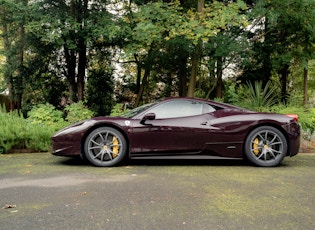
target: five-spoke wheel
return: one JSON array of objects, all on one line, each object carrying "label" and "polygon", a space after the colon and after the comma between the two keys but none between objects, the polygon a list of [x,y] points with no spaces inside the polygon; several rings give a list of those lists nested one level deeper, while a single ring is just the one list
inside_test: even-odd
[{"label": "five-spoke wheel", "polygon": [[127,144],[125,139],[123,135],[117,130],[113,128],[107,127],[100,127],[91,132],[87,137],[84,144],[84,149],[86,158],[95,166],[114,166],[120,163],[124,158],[126,154],[127,150]]},{"label": "five-spoke wheel", "polygon": [[282,132],[277,129],[273,127],[267,126],[262,126],[253,130],[248,136],[245,143],[245,153],[248,160],[258,166],[264,166],[271,167],[280,164],[284,157],[286,156],[288,148],[287,145],[287,141],[285,137]]}]

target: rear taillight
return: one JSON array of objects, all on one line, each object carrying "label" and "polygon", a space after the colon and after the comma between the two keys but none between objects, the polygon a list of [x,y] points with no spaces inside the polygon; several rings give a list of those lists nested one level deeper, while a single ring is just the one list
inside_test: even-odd
[{"label": "rear taillight", "polygon": [[295,121],[298,122],[298,115],[296,114],[286,114],[286,116],[288,116],[292,118],[294,118]]}]

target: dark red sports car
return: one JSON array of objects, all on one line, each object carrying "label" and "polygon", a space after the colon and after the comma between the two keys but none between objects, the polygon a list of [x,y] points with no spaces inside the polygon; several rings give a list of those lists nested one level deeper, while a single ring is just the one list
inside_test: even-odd
[{"label": "dark red sports car", "polygon": [[72,124],[56,133],[52,138],[53,155],[64,156],[80,156],[88,159],[94,166],[114,166],[120,163],[126,157],[131,159],[142,158],[211,158],[215,157],[230,158],[246,158],[256,166],[277,166],[285,156],[293,156],[298,153],[300,142],[300,127],[297,120],[297,116],[255,112],[222,103],[207,100],[188,98],[170,98],[139,107],[119,117],[98,117]]}]

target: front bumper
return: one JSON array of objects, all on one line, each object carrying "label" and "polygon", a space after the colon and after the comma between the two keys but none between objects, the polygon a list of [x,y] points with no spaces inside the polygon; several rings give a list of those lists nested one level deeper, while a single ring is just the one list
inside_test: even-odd
[{"label": "front bumper", "polygon": [[80,143],[66,142],[56,142],[52,141],[52,154],[58,156],[79,156],[81,152],[81,148]]}]

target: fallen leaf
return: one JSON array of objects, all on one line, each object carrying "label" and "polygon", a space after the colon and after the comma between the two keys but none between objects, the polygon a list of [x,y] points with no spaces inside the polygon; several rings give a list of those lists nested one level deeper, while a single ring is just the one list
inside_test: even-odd
[{"label": "fallen leaf", "polygon": [[2,208],[5,209],[16,208],[16,205],[6,205]]}]

